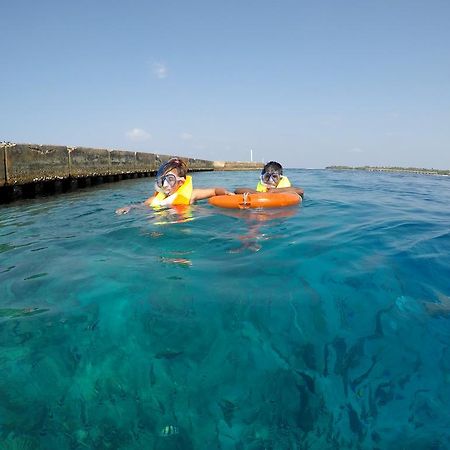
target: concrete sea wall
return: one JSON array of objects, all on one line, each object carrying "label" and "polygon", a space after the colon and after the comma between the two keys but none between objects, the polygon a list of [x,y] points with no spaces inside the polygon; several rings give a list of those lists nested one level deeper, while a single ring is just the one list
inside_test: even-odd
[{"label": "concrete sea wall", "polygon": [[[155,174],[161,163],[170,159],[173,155],[158,154],[132,151],[46,145],[0,143],[0,203],[11,201],[23,197],[33,197],[40,194],[54,194],[105,182],[118,181],[124,179],[150,176]],[[257,170],[262,168],[262,163],[242,162],[214,161],[192,158],[183,158],[187,161],[190,171],[245,170]]]}]

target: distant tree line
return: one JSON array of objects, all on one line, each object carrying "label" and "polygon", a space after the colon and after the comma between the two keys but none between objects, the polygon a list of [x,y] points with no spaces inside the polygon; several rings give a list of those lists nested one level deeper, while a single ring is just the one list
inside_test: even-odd
[{"label": "distant tree line", "polygon": [[376,171],[399,172],[417,173],[421,174],[444,175],[450,175],[450,170],[445,170],[430,168],[432,169],[426,168],[402,167],[394,166],[354,166],[335,165],[326,167],[326,169],[335,170],[355,170]]}]

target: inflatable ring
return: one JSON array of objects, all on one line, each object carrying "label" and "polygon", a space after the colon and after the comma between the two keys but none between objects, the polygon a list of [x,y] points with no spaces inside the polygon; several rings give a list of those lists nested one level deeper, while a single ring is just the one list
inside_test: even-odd
[{"label": "inflatable ring", "polygon": [[273,208],[290,206],[299,204],[301,201],[301,197],[294,193],[244,193],[246,194],[226,195],[221,195],[212,197],[209,199],[209,203],[217,207],[238,209],[259,208]]}]

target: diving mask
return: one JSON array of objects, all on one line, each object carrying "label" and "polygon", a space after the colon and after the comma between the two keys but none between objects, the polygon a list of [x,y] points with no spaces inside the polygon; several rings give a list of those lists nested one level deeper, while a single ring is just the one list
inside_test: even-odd
[{"label": "diving mask", "polygon": [[162,193],[167,194],[175,187],[178,181],[183,181],[184,183],[184,178],[180,178],[176,176],[176,175],[172,173],[170,173],[163,175],[156,178],[155,186],[155,190]]},{"label": "diving mask", "polygon": [[278,185],[278,184],[281,179],[282,175],[277,172],[265,172],[261,174],[261,182],[266,185],[270,185],[274,186]]}]

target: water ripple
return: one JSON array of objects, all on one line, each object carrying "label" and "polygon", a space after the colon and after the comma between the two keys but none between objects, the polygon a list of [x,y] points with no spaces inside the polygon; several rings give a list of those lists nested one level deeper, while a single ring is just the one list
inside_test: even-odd
[{"label": "water ripple", "polygon": [[[303,205],[285,211],[224,211],[201,202],[178,215],[170,211],[160,214],[141,207],[124,217],[113,214],[117,207],[144,200],[152,190],[152,179],[133,180],[59,196],[2,206],[0,225],[0,313],[1,427],[7,448],[246,448],[251,449],[398,448],[449,448],[450,358],[450,288],[450,223],[448,178],[407,175],[311,170],[287,170],[288,177],[306,191]],[[193,174],[196,187],[224,184],[228,188],[256,183],[255,172]]]}]

